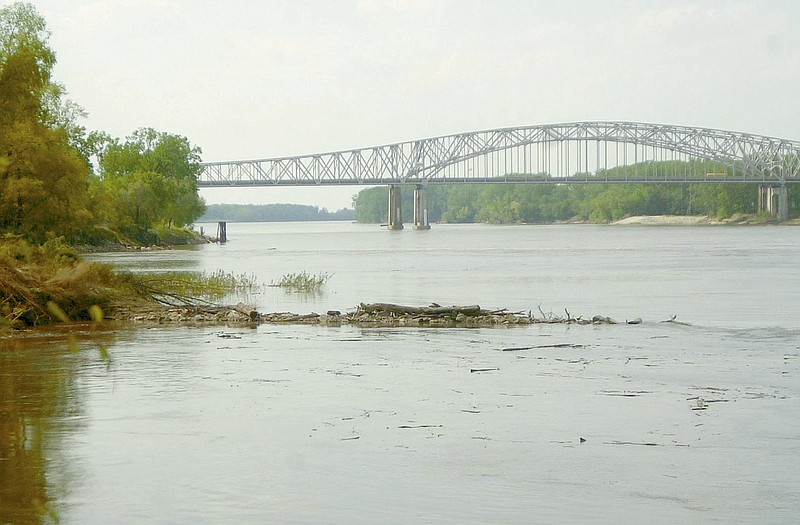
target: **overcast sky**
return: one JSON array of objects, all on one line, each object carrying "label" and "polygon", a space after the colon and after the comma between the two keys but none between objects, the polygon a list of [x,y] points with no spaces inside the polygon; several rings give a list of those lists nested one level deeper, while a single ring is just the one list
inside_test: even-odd
[{"label": "overcast sky", "polygon": [[[143,126],[183,135],[202,148],[205,161],[249,159],[357,148],[473,130],[585,120],[622,120],[703,126],[800,140],[800,3],[796,0],[647,1],[419,0],[212,1],[208,0],[33,0],[34,4],[47,21],[58,60],[54,76],[89,113],[85,126],[122,137]],[[284,189],[267,188],[256,190],[222,189],[202,192],[208,202],[295,202],[337,209],[349,205],[354,188]]]}]

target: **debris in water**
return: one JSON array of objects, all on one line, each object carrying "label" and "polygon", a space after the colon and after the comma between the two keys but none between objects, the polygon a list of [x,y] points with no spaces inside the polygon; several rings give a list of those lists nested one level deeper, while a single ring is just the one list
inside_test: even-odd
[{"label": "debris in water", "polygon": [[662,321],[662,323],[671,323],[686,326],[692,326],[688,323],[683,322],[679,321],[676,321],[677,315],[673,315],[669,320]]},{"label": "debris in water", "polygon": [[306,314],[287,312],[261,313],[246,305],[241,303],[231,306],[198,305],[171,306],[167,308],[149,309],[144,312],[135,309],[118,311],[109,319],[141,321],[204,324],[222,323],[249,326],[256,324],[318,324],[332,326],[348,325],[382,327],[414,326],[435,327],[479,327],[561,323],[585,325],[598,324],[617,324],[614,320],[606,316],[596,315],[591,318],[575,317],[565,309],[566,317],[544,312],[539,308],[542,317],[537,317],[530,311],[511,312],[506,309],[483,309],[479,305],[453,306],[445,307],[433,302],[430,306],[418,307],[384,303],[360,304],[352,311],[328,310],[324,316],[314,312]]},{"label": "debris in water", "polygon": [[582,348],[586,345],[581,344],[567,343],[554,343],[556,344],[537,345],[533,346],[519,347],[514,347],[504,348],[500,350],[506,352],[514,351],[518,351],[535,349],[554,348]]},{"label": "debris in water", "polygon": [[653,391],[647,391],[639,390],[641,391],[631,390],[625,390],[619,391],[605,390],[603,391],[599,391],[598,394],[611,396],[630,397],[637,397],[644,394],[649,394]]},{"label": "debris in water", "polygon": [[605,442],[605,444],[618,445],[628,445],[649,446],[664,446],[658,443],[652,442],[640,442],[618,441],[611,441],[609,442]]}]

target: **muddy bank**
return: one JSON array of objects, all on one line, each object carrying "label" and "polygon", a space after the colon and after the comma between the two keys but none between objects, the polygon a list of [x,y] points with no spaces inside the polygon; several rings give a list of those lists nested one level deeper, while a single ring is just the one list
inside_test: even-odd
[{"label": "muddy bank", "polygon": [[153,308],[118,311],[109,317],[114,320],[142,323],[197,325],[223,324],[242,325],[277,324],[308,324],[328,326],[349,325],[371,327],[397,327],[410,326],[433,327],[481,327],[544,324],[569,324],[588,325],[625,323],[630,324],[640,324],[642,319],[618,321],[602,315],[595,315],[591,317],[574,316],[565,310],[564,315],[543,312],[523,311],[512,312],[505,309],[492,310],[484,309],[477,305],[444,307],[437,305],[418,307],[382,303],[364,304],[345,312],[333,310],[321,314],[314,312],[303,314],[288,312],[262,313],[241,303],[231,306],[198,306]]}]

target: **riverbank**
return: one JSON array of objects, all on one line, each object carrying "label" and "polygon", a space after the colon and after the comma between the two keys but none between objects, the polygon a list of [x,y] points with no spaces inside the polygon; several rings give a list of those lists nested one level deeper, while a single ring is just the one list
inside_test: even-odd
[{"label": "riverbank", "polygon": [[190,228],[179,228],[173,227],[154,230],[143,237],[148,241],[140,242],[134,239],[127,238],[117,233],[107,235],[105,239],[91,244],[80,244],[71,246],[80,253],[95,253],[166,250],[179,246],[186,246],[207,244],[215,241],[211,238]]}]

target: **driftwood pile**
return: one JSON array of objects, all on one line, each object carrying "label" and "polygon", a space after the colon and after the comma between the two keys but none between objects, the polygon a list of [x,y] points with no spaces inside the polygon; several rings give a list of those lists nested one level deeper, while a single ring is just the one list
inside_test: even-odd
[{"label": "driftwood pile", "polygon": [[[565,309],[565,316],[540,311],[538,316],[530,311],[486,310],[477,305],[444,307],[437,304],[421,307],[382,303],[361,304],[353,311],[345,313],[332,310],[323,315],[315,313],[299,314],[287,312],[261,313],[246,305],[240,303],[234,306],[220,307],[185,307],[154,310],[117,317],[128,320],[166,323],[171,322],[205,324],[230,323],[239,324],[317,324],[331,326],[349,325],[379,327],[421,326],[436,327],[478,327],[512,325],[549,324],[617,324],[612,318],[598,315],[591,318],[574,317]],[[637,319],[626,323],[637,324],[642,320]]]},{"label": "driftwood pile", "polygon": [[[405,326],[461,326],[470,327],[479,326],[545,324],[617,324],[614,320],[608,317],[598,315],[588,319],[572,317],[567,310],[564,317],[551,313],[546,313],[539,309],[540,317],[535,316],[532,311],[523,311],[511,312],[506,309],[490,310],[482,309],[479,305],[445,307],[435,304],[425,307],[416,307],[382,303],[365,304],[361,303],[355,312],[346,315],[343,319],[350,324]],[[642,320],[628,322],[633,324]]]},{"label": "driftwood pile", "polygon": [[424,307],[416,307],[382,303],[362,304],[355,311],[342,317],[343,322],[362,325],[415,326],[474,326],[530,324],[533,320],[529,313],[517,312],[509,312],[505,310],[486,310],[477,305],[443,307],[437,304]]}]

